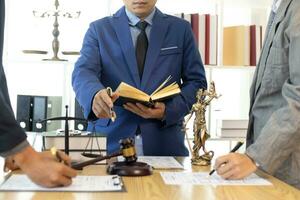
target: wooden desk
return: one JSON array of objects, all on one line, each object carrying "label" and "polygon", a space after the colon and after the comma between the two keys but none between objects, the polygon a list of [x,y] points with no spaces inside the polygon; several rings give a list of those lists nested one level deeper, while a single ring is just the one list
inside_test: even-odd
[{"label": "wooden desk", "polygon": [[[105,200],[151,200],[187,200],[191,199],[212,200],[300,200],[300,191],[282,182],[275,178],[260,172],[259,175],[262,176],[272,182],[273,186],[194,186],[187,185],[183,186],[177,186],[165,185],[158,171],[155,170],[153,176],[141,177],[124,177],[123,179],[127,192],[114,192],[92,193],[51,192],[0,192],[0,199],[7,200],[25,200],[29,199],[36,200],[74,200],[72,199],[81,200],[98,199]],[[95,165],[84,169],[80,174],[89,175],[105,175],[105,166]],[[185,167],[185,171],[192,171],[196,172],[203,171],[208,171],[209,167],[191,167],[189,158],[184,158],[182,161]]]}]

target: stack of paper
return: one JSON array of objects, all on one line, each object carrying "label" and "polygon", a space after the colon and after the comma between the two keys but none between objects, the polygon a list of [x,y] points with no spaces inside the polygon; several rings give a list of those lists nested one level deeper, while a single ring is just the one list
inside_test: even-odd
[{"label": "stack of paper", "polygon": [[163,156],[142,156],[138,157],[138,159],[139,162],[144,162],[148,164],[154,168],[157,169],[183,169],[183,167],[178,161],[173,158],[175,157]]},{"label": "stack of paper", "polygon": [[217,120],[217,136],[221,137],[230,138],[245,138],[247,133],[248,124],[248,120],[238,119],[220,119],[222,120]]}]

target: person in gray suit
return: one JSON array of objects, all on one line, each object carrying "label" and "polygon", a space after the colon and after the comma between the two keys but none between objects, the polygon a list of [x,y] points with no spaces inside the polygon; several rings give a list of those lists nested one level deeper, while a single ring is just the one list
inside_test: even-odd
[{"label": "person in gray suit", "polygon": [[247,148],[245,154],[233,153],[217,158],[215,166],[219,175],[226,179],[240,179],[245,177],[254,172],[259,168],[287,183],[300,189],[300,0],[275,0],[272,7],[272,11],[270,16],[263,47],[250,92],[250,107],[249,124],[247,138]]},{"label": "person in gray suit", "polygon": [[[76,176],[77,172],[68,166],[58,162],[49,152],[39,153],[34,150],[29,144],[26,139],[26,135],[25,133],[18,124],[14,117],[13,111],[11,107],[5,76],[2,64],[3,45],[4,29],[4,22],[5,0],[0,0],[0,156],[6,158],[6,166],[7,170],[19,168],[34,182],[38,184],[46,187],[63,186],[70,185],[72,181],[72,178]],[[59,150],[59,154],[66,163],[70,163],[70,158]]]}]

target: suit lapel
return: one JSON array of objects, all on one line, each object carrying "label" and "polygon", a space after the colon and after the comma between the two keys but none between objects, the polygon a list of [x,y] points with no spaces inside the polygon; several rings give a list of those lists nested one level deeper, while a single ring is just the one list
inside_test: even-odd
[{"label": "suit lapel", "polygon": [[154,66],[158,56],[159,56],[160,50],[162,46],[169,23],[168,22],[168,21],[164,19],[168,17],[162,13],[157,9],[155,15],[153,19],[153,25],[151,31],[149,40],[149,44],[147,52],[143,75],[142,78],[141,88],[144,90],[149,79],[155,66]]},{"label": "suit lapel", "polygon": [[120,43],[121,48],[125,58],[128,65],[129,70],[135,83],[137,88],[141,87],[140,86],[140,79],[138,70],[137,65],[134,47],[132,41],[132,39],[128,21],[126,13],[124,8],[123,6],[113,17],[112,23],[114,28],[117,35],[117,37]]},{"label": "suit lapel", "polygon": [[270,29],[269,34],[265,39],[265,42],[260,59],[258,67],[255,73],[254,80],[255,86],[255,90],[253,87],[252,90],[251,96],[254,97],[257,93],[260,87],[264,72],[265,71],[266,63],[270,50],[272,46],[274,36],[276,32],[278,26],[285,16],[286,11],[288,8],[292,0],[283,0],[277,11],[274,21]]}]

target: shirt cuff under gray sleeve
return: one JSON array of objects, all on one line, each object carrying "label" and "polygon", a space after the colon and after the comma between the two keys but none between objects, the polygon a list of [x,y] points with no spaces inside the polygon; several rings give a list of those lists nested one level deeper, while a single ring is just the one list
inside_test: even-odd
[{"label": "shirt cuff under gray sleeve", "polygon": [[3,157],[5,157],[13,155],[21,151],[25,148],[30,145],[26,139],[12,149],[8,151],[4,152],[0,152],[0,156]]}]

